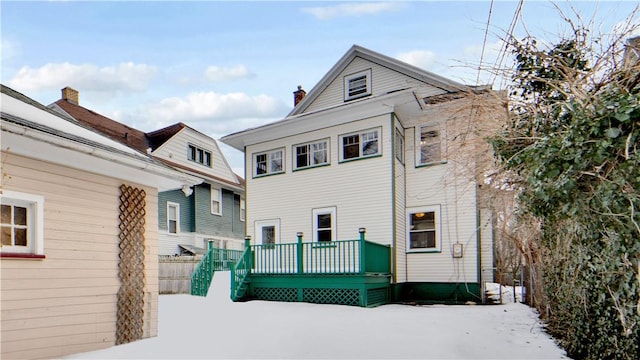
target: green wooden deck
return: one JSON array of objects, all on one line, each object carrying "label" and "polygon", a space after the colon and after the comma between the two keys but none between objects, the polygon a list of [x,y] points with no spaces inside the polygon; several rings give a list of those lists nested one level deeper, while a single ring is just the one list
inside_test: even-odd
[{"label": "green wooden deck", "polygon": [[[365,240],[365,230],[360,228],[360,239],[325,242],[303,242],[300,232],[296,242],[280,244],[250,245],[250,239],[246,240],[245,250],[237,259],[231,268],[231,297],[233,301],[259,300],[350,305],[368,307],[382,305],[391,302],[391,255],[390,246],[376,243]],[[192,287],[199,289],[209,284],[196,285]],[[206,276],[193,274],[196,279]],[[202,272],[209,272],[204,266]]]}]

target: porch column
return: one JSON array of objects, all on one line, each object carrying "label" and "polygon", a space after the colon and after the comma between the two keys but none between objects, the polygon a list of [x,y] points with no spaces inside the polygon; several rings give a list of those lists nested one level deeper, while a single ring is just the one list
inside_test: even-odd
[{"label": "porch column", "polygon": [[366,272],[365,245],[365,238],[366,228],[359,228],[360,239],[359,240],[360,264],[359,262],[360,268],[360,273],[363,274]]},{"label": "porch column", "polygon": [[302,245],[303,232],[297,232],[296,237],[297,235],[297,249],[296,253],[297,259],[297,272],[298,274],[302,274],[304,273],[303,264],[303,243]]}]

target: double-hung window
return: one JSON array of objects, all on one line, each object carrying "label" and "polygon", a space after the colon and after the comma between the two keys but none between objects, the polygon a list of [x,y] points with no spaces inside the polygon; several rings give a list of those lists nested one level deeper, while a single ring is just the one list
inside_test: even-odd
[{"label": "double-hung window", "polygon": [[222,215],[222,190],[219,188],[211,187],[211,213],[217,215]]},{"label": "double-hung window", "polygon": [[342,135],[339,138],[341,146],[341,161],[375,156],[380,154],[380,128],[376,128],[354,133]]},{"label": "double-hung window", "polygon": [[344,77],[344,100],[346,101],[355,99],[366,96],[371,95],[371,69],[366,69],[368,70],[361,71],[357,73],[351,74]]},{"label": "double-hung window", "polygon": [[396,159],[402,163],[404,163],[404,138],[400,130],[396,128],[395,133],[394,146],[394,150],[396,158]]},{"label": "double-hung window", "polygon": [[44,255],[44,238],[43,234],[44,210],[44,197],[36,195],[16,192],[7,190],[3,190],[2,195],[0,195],[0,241],[2,246],[0,251],[4,254],[10,253],[19,254]]},{"label": "double-hung window", "polygon": [[246,202],[244,198],[241,198],[240,201],[240,221],[245,221],[246,217]]},{"label": "double-hung window", "polygon": [[297,145],[294,146],[294,150],[295,158],[294,163],[295,169],[300,169],[317,166],[324,165],[329,163],[328,144],[328,139],[315,142]]},{"label": "double-hung window", "polygon": [[407,212],[408,243],[407,246],[407,251],[440,251],[441,247],[440,212],[440,206],[431,206],[423,208],[411,209]]},{"label": "double-hung window", "polygon": [[280,219],[274,219],[272,220],[264,220],[256,221],[255,225],[256,239],[257,244],[266,245],[271,245],[279,243]]},{"label": "double-hung window", "polygon": [[180,231],[180,226],[179,222],[180,216],[180,205],[177,203],[167,202],[167,228],[169,234],[178,234]]},{"label": "double-hung window", "polygon": [[313,240],[319,242],[328,242],[336,240],[336,207],[330,207],[326,208],[313,209]]},{"label": "double-hung window", "polygon": [[441,162],[444,160],[442,156],[442,142],[441,129],[438,124],[433,124],[431,125],[427,125],[420,127],[418,143],[419,144],[418,165],[427,165]]},{"label": "double-hung window", "polygon": [[276,150],[254,154],[254,176],[261,176],[280,173],[284,172],[283,149],[278,149]]}]

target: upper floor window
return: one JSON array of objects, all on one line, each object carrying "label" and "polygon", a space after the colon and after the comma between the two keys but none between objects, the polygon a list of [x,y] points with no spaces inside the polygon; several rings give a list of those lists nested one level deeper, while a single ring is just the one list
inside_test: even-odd
[{"label": "upper floor window", "polygon": [[241,198],[240,201],[240,221],[245,221],[246,217],[246,203],[245,199]]},{"label": "upper floor window", "polygon": [[177,203],[167,202],[167,228],[169,234],[178,234],[180,231],[180,226],[179,222],[180,216],[180,205]]},{"label": "upper floor window", "polygon": [[344,99],[345,101],[354,99],[366,96],[371,95],[371,69],[368,69],[354,74],[348,75],[344,77]]},{"label": "upper floor window", "polygon": [[395,133],[394,145],[395,149],[394,148],[395,155],[398,161],[399,161],[404,164],[404,138],[400,130],[396,128]]},{"label": "upper floor window", "polygon": [[222,213],[222,190],[218,188],[212,187],[211,188],[211,213],[217,215],[221,215]]},{"label": "upper floor window", "polygon": [[327,164],[329,163],[328,148],[328,139],[316,142],[298,145],[294,146],[295,161],[294,161],[295,169],[299,169]]},{"label": "upper floor window", "polygon": [[187,154],[188,160],[196,162],[206,166],[211,167],[211,152],[198,147],[188,143],[188,150]]},{"label": "upper floor window", "polygon": [[6,253],[11,253],[44,255],[44,238],[43,234],[44,210],[44,198],[41,196],[5,190],[4,189],[0,199],[0,232],[1,252]]},{"label": "upper floor window", "polygon": [[432,125],[428,125],[420,127],[419,138],[419,147],[420,151],[419,154],[418,165],[424,165],[441,162],[443,160],[442,155],[442,138],[440,128],[437,124]]},{"label": "upper floor window", "polygon": [[380,154],[380,128],[375,129],[371,129],[356,133],[342,135],[339,137],[341,145],[341,160],[347,160],[373,156]]},{"label": "upper floor window", "polygon": [[254,154],[254,176],[260,176],[272,174],[280,173],[284,172],[283,149],[278,149],[272,151]]}]

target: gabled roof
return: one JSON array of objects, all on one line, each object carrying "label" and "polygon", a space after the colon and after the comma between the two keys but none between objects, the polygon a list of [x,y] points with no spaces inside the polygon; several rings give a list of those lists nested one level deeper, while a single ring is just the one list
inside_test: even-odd
[{"label": "gabled roof", "polygon": [[79,122],[83,123],[90,127],[114,140],[146,154],[146,151],[151,145],[145,133],[141,131],[116,121],[76,104],[64,99],[61,99],[53,103],[58,107]]},{"label": "gabled roof", "polygon": [[353,45],[343,56],[325,75],[307,94],[287,116],[297,115],[305,111],[310,104],[327,88],[356,57],[361,58],[398,72],[441,89],[447,92],[457,92],[463,90],[468,90],[468,87],[462,84],[433,73],[427,71],[390,57],[373,51],[357,45]]}]

